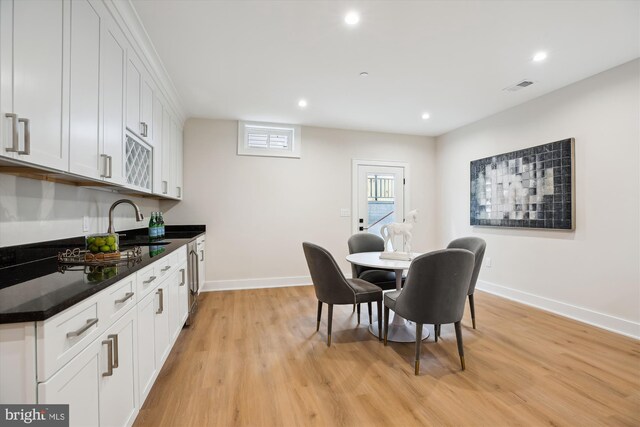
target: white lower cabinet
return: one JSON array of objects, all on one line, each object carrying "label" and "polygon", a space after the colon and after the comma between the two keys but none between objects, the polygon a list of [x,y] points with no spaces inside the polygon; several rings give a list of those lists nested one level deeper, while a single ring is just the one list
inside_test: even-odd
[{"label": "white lower cabinet", "polygon": [[70,404],[70,420],[72,425],[85,426],[130,426],[133,422],[138,411],[134,377],[136,334],[136,310],[131,310],[116,322],[98,339],[94,341],[83,351],[47,381],[38,385],[38,403]]},{"label": "white lower cabinet", "polygon": [[[51,318],[36,324],[37,336],[36,352],[42,355],[35,360],[34,372],[38,372],[37,403],[70,404],[70,426],[130,427],[151,389],[187,318],[188,296],[186,250],[185,246],[171,254],[114,284],[103,291]],[[0,383],[0,395],[13,399],[8,386]],[[150,280],[156,271],[166,271],[165,276]],[[139,281],[154,283],[149,287],[140,286]],[[0,354],[0,362],[10,360]]]},{"label": "white lower cabinet", "polygon": [[170,307],[169,312],[170,335],[173,340],[175,340],[179,334],[186,320],[188,313],[188,287],[186,281],[187,277],[186,264],[179,266],[179,267],[168,280],[169,302]]},{"label": "white lower cabinet", "polygon": [[96,340],[71,361],[45,382],[38,384],[38,403],[63,404],[70,404],[70,421],[73,425],[90,427],[100,425],[100,383],[101,359],[100,354],[102,350],[101,340]]},{"label": "white lower cabinet", "polygon": [[[137,336],[136,323],[137,319],[136,312],[132,309],[109,329],[102,339],[101,365],[104,369],[100,374],[100,426],[132,426],[138,411],[135,375]],[[109,350],[111,350],[111,369],[109,365]]]},{"label": "white lower cabinet", "polygon": [[138,372],[140,396],[140,400],[144,401],[152,386],[156,375],[155,350],[154,346],[155,340],[154,332],[155,316],[155,294],[148,294],[137,306],[138,314]]},{"label": "white lower cabinet", "polygon": [[161,366],[168,355],[170,348],[170,335],[169,316],[170,304],[168,292],[169,280],[165,280],[156,290],[154,293],[155,299],[154,334],[155,341],[154,344],[156,366]]}]

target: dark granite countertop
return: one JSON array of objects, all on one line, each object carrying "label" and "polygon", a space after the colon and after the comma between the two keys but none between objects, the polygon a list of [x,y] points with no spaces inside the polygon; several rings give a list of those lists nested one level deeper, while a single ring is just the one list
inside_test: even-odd
[{"label": "dark granite countertop", "polygon": [[[171,253],[204,233],[205,226],[167,226],[164,245],[142,246],[142,257],[135,262],[127,264],[120,264],[116,267],[105,267],[101,270],[86,271],[80,266],[60,273],[57,258],[57,252],[68,248],[84,247],[84,237],[9,247],[0,248],[0,324],[44,320],[62,311],[99,292],[129,275]],[[124,248],[128,246],[148,242],[145,228],[120,232],[120,246]]]}]

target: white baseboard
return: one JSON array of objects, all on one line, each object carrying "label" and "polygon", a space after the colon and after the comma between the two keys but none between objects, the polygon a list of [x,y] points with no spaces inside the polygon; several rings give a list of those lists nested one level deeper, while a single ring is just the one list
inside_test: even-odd
[{"label": "white baseboard", "polygon": [[500,285],[485,281],[478,280],[477,285],[477,289],[502,297],[547,311],[608,330],[617,333],[637,339],[640,339],[640,323],[634,322],[569,304]]},{"label": "white baseboard", "polygon": [[248,289],[272,288],[309,285],[313,285],[310,276],[296,276],[294,277],[280,277],[268,278],[250,279],[228,280],[218,280],[205,282],[202,288],[202,292],[215,291],[237,290]]}]

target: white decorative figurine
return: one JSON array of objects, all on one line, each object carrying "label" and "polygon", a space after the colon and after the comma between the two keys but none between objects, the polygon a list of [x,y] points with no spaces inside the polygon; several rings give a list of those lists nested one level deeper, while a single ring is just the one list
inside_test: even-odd
[{"label": "white decorative figurine", "polygon": [[[411,248],[411,240],[412,236],[411,232],[413,225],[417,222],[418,210],[413,210],[408,213],[404,223],[392,223],[382,226],[380,231],[385,243],[385,251],[381,254],[380,258],[410,260]],[[404,248],[405,252],[399,251],[394,247],[394,240],[399,236],[403,237]],[[386,249],[388,245],[390,241],[394,252],[387,252]]]}]

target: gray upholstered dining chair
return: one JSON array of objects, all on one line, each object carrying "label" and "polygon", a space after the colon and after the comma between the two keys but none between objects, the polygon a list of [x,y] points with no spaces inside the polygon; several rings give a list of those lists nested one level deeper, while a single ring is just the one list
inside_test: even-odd
[{"label": "gray upholstered dining chair", "polygon": [[387,338],[389,326],[389,313],[390,309],[406,319],[416,323],[415,375],[419,375],[420,358],[423,324],[440,324],[454,323],[455,327],[458,350],[463,371],[465,366],[461,327],[461,321],[464,311],[465,300],[474,265],[474,256],[470,251],[462,249],[445,249],[425,254],[415,258],[411,264],[403,290],[389,292],[384,295],[384,344],[387,345]]},{"label": "gray upholstered dining chair", "polygon": [[463,237],[451,241],[447,247],[449,249],[455,248],[468,250],[474,254],[475,260],[473,274],[470,281],[469,288],[467,293],[469,302],[473,329],[476,329],[474,298],[474,293],[486,248],[486,243],[483,239],[475,237]]},{"label": "gray upholstered dining chair", "polygon": [[361,279],[346,279],[331,254],[322,247],[308,242],[303,242],[303,248],[318,301],[317,322],[317,330],[319,330],[323,303],[328,304],[328,327],[327,346],[331,345],[333,305],[338,304],[353,304],[377,302],[379,336],[382,337],[382,288]]},{"label": "gray upholstered dining chair", "polygon": [[[352,264],[352,277],[362,279],[374,284],[385,290],[396,289],[396,281],[395,272],[391,270],[385,270],[368,267]],[[384,240],[379,236],[368,233],[358,233],[351,236],[348,240],[348,248],[350,254],[366,252],[381,252],[385,250]],[[372,323],[372,310],[371,303],[368,302],[369,322]],[[358,323],[360,323],[360,305],[354,305],[354,311],[357,307],[357,313]]]}]

